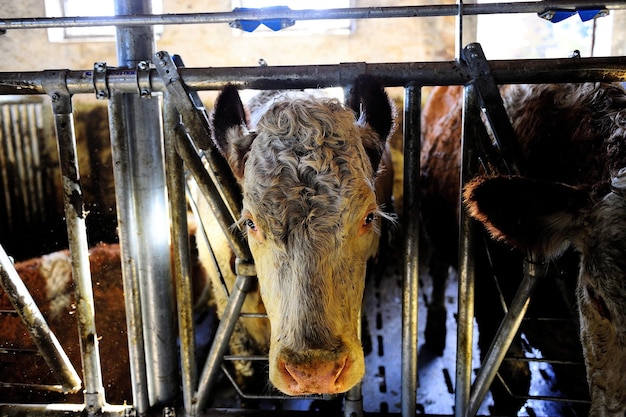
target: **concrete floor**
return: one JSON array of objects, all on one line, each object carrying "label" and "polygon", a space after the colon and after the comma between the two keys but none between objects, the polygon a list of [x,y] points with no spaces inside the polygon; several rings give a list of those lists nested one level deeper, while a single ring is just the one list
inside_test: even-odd
[{"label": "concrete floor", "polygon": [[[366,372],[362,386],[364,412],[374,414],[401,413],[401,348],[402,272],[398,263],[385,269],[384,277],[377,283],[369,283],[364,298],[364,338],[371,340],[371,350],[365,352]],[[447,320],[447,333],[446,346],[443,356],[434,355],[424,348],[424,332],[426,317],[426,307],[431,289],[430,277],[426,274],[420,275],[418,359],[417,415],[454,416],[456,352],[457,276],[452,273],[446,294]],[[581,416],[567,403],[549,401],[529,400],[518,412],[517,416]],[[530,394],[536,396],[558,396],[554,374],[549,364],[531,362],[532,380]],[[260,407],[269,410],[319,410],[320,401],[300,400],[284,400],[279,404],[275,401],[262,402]],[[233,390],[221,383],[212,406],[238,408],[240,404]],[[488,416],[492,415],[493,400],[488,393],[477,415]],[[478,330],[475,325],[473,365],[475,372],[480,368],[479,351],[476,345]],[[539,352],[529,347],[527,357],[540,356]]]}]

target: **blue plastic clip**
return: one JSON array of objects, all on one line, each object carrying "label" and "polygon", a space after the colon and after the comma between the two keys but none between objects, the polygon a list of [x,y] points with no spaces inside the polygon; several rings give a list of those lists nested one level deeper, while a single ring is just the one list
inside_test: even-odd
[{"label": "blue plastic clip", "polygon": [[[255,20],[236,20],[230,23],[230,26],[247,32],[252,32],[258,28],[262,24],[264,25],[273,31],[278,31],[295,25],[295,21],[291,19],[281,18],[271,18],[273,19]],[[259,8],[237,8],[233,9],[233,12],[242,11],[274,11],[283,12],[292,10],[287,6],[271,6],[273,7]]]},{"label": "blue plastic clip", "polygon": [[591,9],[567,10],[557,9],[555,10],[548,10],[538,14],[540,17],[553,23],[557,23],[566,19],[576,14],[578,14],[581,20],[581,21],[585,22],[593,19],[597,17],[603,17],[609,14],[607,9]]}]

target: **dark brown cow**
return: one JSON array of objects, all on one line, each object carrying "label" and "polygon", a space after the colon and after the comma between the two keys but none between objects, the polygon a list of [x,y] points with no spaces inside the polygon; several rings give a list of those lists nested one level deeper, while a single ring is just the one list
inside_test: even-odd
[{"label": "dark brown cow", "polygon": [[626,305],[626,169],[615,174],[616,189],[605,195],[598,195],[585,188],[577,188],[559,183],[542,182],[516,177],[482,178],[469,183],[465,191],[465,200],[471,215],[484,223],[493,236],[533,256],[556,258],[571,244],[580,254],[580,271],[576,291],[580,315],[580,332],[592,402],[589,416],[625,416],[626,410]]},{"label": "dark brown cow", "polygon": [[[609,191],[609,179],[626,161],[624,147],[626,136],[626,94],[620,85],[587,83],[582,84],[532,85],[509,86],[501,89],[505,107],[521,145],[525,160],[525,177],[592,188],[603,195]],[[435,285],[444,285],[448,266],[456,266],[458,255],[459,174],[462,100],[460,87],[436,87],[423,110],[422,165],[421,181],[422,189],[422,216],[433,254],[430,265]],[[500,278],[500,287],[506,300],[512,298],[522,273],[521,260],[525,254],[511,251],[503,245],[490,245],[492,263],[481,253],[476,254],[476,316],[480,330],[479,347],[486,353],[503,313],[494,301],[499,299],[492,279],[484,279],[493,272]],[[542,313],[562,302],[557,292],[542,287],[534,292],[531,309],[537,307]],[[492,388],[497,413],[514,414],[522,403],[499,391],[497,381]],[[567,285],[575,284],[578,264],[577,257],[569,250],[567,260],[558,264]],[[558,353],[569,360],[580,348],[576,341],[576,330],[573,325],[573,338],[560,329],[551,333],[565,335],[571,339],[558,343],[565,348]],[[521,391],[529,387],[528,368],[523,367],[511,373],[517,376],[517,388]],[[530,328],[527,336],[533,344],[544,344],[546,328],[533,335]],[[440,351],[444,345],[431,336],[430,344]],[[435,313],[442,308],[443,302],[436,297],[433,301]],[[436,329],[444,323],[436,323],[429,317],[428,330]],[[547,286],[554,281],[543,280]],[[512,365],[505,362],[504,367]]]}]

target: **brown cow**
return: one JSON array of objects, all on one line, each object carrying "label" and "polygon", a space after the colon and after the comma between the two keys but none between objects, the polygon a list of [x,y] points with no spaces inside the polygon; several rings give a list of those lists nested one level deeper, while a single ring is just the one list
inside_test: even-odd
[{"label": "brown cow", "polygon": [[[522,148],[526,168],[525,177],[566,184],[592,187],[602,194],[609,191],[609,176],[626,163],[624,145],[626,138],[626,94],[621,86],[601,83],[530,85],[507,86],[501,89],[504,105]],[[435,285],[443,286],[448,273],[448,266],[456,267],[458,254],[459,168],[460,164],[461,112],[462,104],[460,87],[436,87],[424,108],[421,165],[422,216],[432,251],[431,272]],[[501,277],[498,288],[506,298],[511,299],[521,278],[523,253],[511,252],[507,246],[490,244],[491,257],[487,258],[482,250],[475,257],[476,273],[476,318],[480,329],[479,344],[482,353],[486,351],[504,313],[494,302],[499,296],[491,276]],[[574,360],[581,349],[577,341],[577,328],[573,323],[571,332],[567,333],[564,325],[555,330],[541,329],[532,334],[529,327],[527,335],[532,344],[547,343],[546,331],[569,338],[545,349],[564,348],[556,353],[562,359]],[[554,288],[543,287],[534,292],[531,309],[537,308],[541,314],[548,308],[563,316],[566,307],[556,308],[560,304],[565,304]],[[564,279],[542,281],[539,285],[554,286],[555,281],[574,286],[578,263],[576,255],[570,249],[556,266]],[[492,386],[496,413],[513,414],[524,403],[500,391],[497,379]],[[522,365],[520,369],[511,370],[519,394],[527,391],[530,381],[527,366]],[[429,317],[426,330],[443,328],[444,322],[437,324]],[[436,306],[443,306],[443,300],[437,299],[435,291],[432,303]],[[442,350],[442,344],[431,338],[431,345]],[[512,348],[522,353],[517,343]],[[575,298],[572,293],[572,304],[575,310]],[[443,307],[432,307],[435,313]],[[576,380],[570,376],[561,380]],[[505,362],[503,368],[514,364]]]},{"label": "brown cow", "polygon": [[589,189],[573,187],[559,183],[535,181],[518,177],[506,177],[482,178],[472,181],[465,190],[465,200],[471,215],[485,224],[493,236],[533,256],[556,258],[571,244],[580,254],[580,272],[576,289],[580,318],[580,332],[592,402],[589,416],[625,416],[626,410],[626,305],[626,169],[614,173],[616,188],[605,195],[593,193]]},{"label": "brown cow", "polygon": [[[132,403],[124,302],[119,245],[100,244],[91,249],[89,255],[92,277],[98,335],[106,400],[112,404]],[[71,268],[70,252],[64,250],[15,264],[15,268],[44,316],[49,326],[58,339],[81,378],[81,361]],[[40,356],[32,355],[5,355],[0,355],[0,381],[27,384],[58,384],[47,365]],[[51,402],[64,401],[76,403],[83,403],[82,393],[66,395],[46,391],[0,386],[0,398],[7,402]],[[0,347],[36,349],[19,317],[2,317]],[[0,310],[13,310],[5,293],[0,288]]]},{"label": "brown cow", "polygon": [[[227,86],[216,101],[213,122],[215,140],[231,166],[243,192],[243,211],[237,224],[246,234],[256,267],[260,290],[249,295],[243,310],[249,312],[268,312],[269,323],[247,318],[243,325],[251,337],[235,338],[234,354],[252,350],[269,352],[269,379],[276,388],[289,395],[344,392],[359,382],[364,373],[364,357],[359,335],[359,321],[367,261],[375,255],[378,247],[381,218],[385,217],[375,191],[375,181],[388,136],[393,127],[393,107],[382,87],[370,77],[362,76],[355,81],[349,108],[337,100],[301,93],[276,93],[269,102],[253,104],[249,107],[256,110],[248,118],[235,87]],[[234,283],[230,256],[224,256],[220,263],[230,286]],[[223,311],[225,300],[221,291],[215,291],[219,312]],[[208,260],[207,248],[200,245],[200,259]],[[217,254],[229,254],[228,250],[214,249]],[[208,223],[211,216],[205,213],[200,217]],[[209,261],[204,266],[210,272],[214,269]],[[211,245],[220,246],[216,235]]]}]

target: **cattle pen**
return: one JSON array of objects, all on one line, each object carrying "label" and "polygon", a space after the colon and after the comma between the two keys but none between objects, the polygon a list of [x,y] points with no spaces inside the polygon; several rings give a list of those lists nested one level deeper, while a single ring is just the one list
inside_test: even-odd
[{"label": "cattle pen", "polygon": [[[464,85],[464,169],[461,181],[467,181],[475,172],[475,156],[489,151],[475,148],[483,121],[479,113],[494,115],[490,128],[500,140],[499,149],[509,168],[515,170],[517,157],[514,145],[498,134],[504,129],[496,85],[527,83],[626,82],[626,57],[488,60],[478,43],[463,44],[462,17],[486,14],[513,13],[544,13],[558,9],[572,10],[593,9],[587,1],[463,4],[390,7],[366,7],[322,10],[254,9],[188,14],[151,14],[150,1],[116,0],[116,17],[0,18],[0,29],[6,32],[60,27],[117,26],[117,66],[101,61],[86,69],[47,69],[40,71],[0,72],[0,95],[30,100],[35,96],[47,97],[44,111],[51,111],[57,143],[64,198],[64,209],[75,287],[83,369],[76,372],[31,302],[5,251],[0,251],[1,287],[15,298],[16,309],[38,341],[41,353],[54,371],[64,392],[82,384],[84,403],[17,404],[0,399],[1,416],[39,415],[267,415],[268,410],[213,408],[216,381],[221,375],[227,344],[249,288],[254,284],[255,268],[246,242],[235,233],[233,249],[238,258],[237,285],[231,291],[227,312],[219,323],[205,362],[198,364],[192,306],[185,177],[193,176],[228,230],[240,205],[237,187],[223,158],[206,139],[211,136],[207,113],[197,92],[219,90],[230,82],[242,89],[264,90],[339,87],[347,89],[359,74],[376,75],[385,87],[403,88],[403,207],[399,294],[395,295],[400,319],[389,338],[401,339],[399,386],[385,387],[398,392],[398,410],[363,411],[364,394],[373,392],[359,385],[344,395],[342,413],[347,416],[398,414],[406,417],[421,413],[417,399],[418,388],[419,230],[419,179],[422,88],[443,85]],[[155,48],[154,25],[219,24],[327,19],[423,18],[431,16],[456,16],[457,57],[448,61],[385,63],[352,62],[320,65],[213,67],[185,67],[183,57]],[[108,404],[105,399],[95,323],[86,226],[74,126],[72,101],[76,95],[91,95],[107,103],[111,141],[123,279],[132,388],[132,404]],[[458,279],[458,301],[455,370],[448,384],[454,388],[454,416],[476,415],[523,317],[531,291],[530,287],[521,288],[507,315],[492,352],[474,377],[472,240],[470,222],[463,220]],[[604,1],[595,8],[603,10],[626,9],[626,1]],[[275,415],[309,415],[314,411],[280,410]],[[21,176],[31,171],[27,163],[12,175]],[[174,276],[174,281],[153,278]],[[205,170],[205,159],[212,172]]]}]

